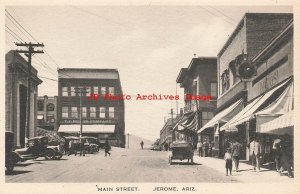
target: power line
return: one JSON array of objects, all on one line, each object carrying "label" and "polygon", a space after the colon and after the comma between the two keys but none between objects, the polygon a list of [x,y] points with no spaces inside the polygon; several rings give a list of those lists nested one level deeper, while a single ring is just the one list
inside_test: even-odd
[{"label": "power line", "polygon": [[11,16],[12,19],[26,32],[27,32],[28,35],[32,38],[33,38],[34,41],[38,42],[24,27],[11,15],[7,9],[5,9],[6,13],[10,16]]},{"label": "power line", "polygon": [[17,26],[19,25],[16,25],[14,21],[6,14],[5,14],[7,17],[16,28],[29,40],[31,39],[20,29],[20,27]]},{"label": "power line", "polygon": [[[197,6],[197,8],[200,8],[204,10],[214,16],[218,17],[220,17],[211,11],[202,6]],[[230,21],[224,19],[225,22],[226,20],[226,22],[231,24],[234,25],[236,25]]]},{"label": "power line", "polygon": [[224,16],[225,17],[233,21],[234,22],[236,22],[236,20],[226,15],[221,11],[214,7],[210,6],[208,6],[212,9],[213,9]]},{"label": "power line", "polygon": [[[12,36],[20,41],[26,42],[20,37],[12,30],[6,24],[5,26],[8,30],[6,30],[8,33],[9,31],[12,32],[10,33],[11,35],[13,34],[15,34]],[[8,31],[8,30],[10,30]],[[11,34],[11,33],[13,33]],[[15,35],[15,36],[14,36]]]}]

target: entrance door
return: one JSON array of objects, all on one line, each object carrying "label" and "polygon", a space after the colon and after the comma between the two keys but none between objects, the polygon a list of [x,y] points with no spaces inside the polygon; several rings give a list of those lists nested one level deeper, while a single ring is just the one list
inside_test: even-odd
[{"label": "entrance door", "polygon": [[27,97],[27,87],[20,85],[19,90],[20,97],[19,99],[20,105],[19,109],[20,109],[19,115],[20,121],[20,145],[22,148],[25,147],[25,143],[26,127],[26,115]]}]

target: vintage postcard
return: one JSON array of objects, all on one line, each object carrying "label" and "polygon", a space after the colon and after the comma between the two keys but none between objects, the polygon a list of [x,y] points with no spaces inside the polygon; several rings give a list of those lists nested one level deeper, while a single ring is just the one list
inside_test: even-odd
[{"label": "vintage postcard", "polygon": [[266,193],[299,193],[297,166],[297,125],[297,75],[298,49],[297,22],[299,18],[298,4],[291,2],[275,2],[252,4],[211,2],[205,1],[180,3],[170,2],[88,2],[84,4],[79,2],[27,3],[21,1],[11,2],[1,3],[2,77],[2,111],[1,116],[3,149],[1,149],[3,167],[0,193]]}]

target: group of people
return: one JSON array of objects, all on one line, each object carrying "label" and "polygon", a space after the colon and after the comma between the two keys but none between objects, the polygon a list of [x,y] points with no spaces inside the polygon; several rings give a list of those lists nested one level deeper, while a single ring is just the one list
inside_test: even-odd
[{"label": "group of people", "polygon": [[[291,154],[290,145],[288,145],[288,141],[286,135],[281,137],[277,137],[273,142],[272,151],[273,154],[277,172],[282,173],[286,169],[288,173],[288,177],[293,177],[292,173]],[[231,175],[232,173],[232,163],[235,162],[235,171],[238,172],[239,170],[239,164],[240,156],[242,149],[242,145],[235,139],[231,146],[226,148],[226,152],[224,156],[226,172],[226,176]],[[259,141],[259,137],[255,136],[249,145],[249,152],[253,168],[253,170],[259,173],[263,157],[263,152],[261,143]]]},{"label": "group of people", "polygon": [[[65,139],[64,150],[65,150],[65,154],[69,156],[73,154],[76,156],[78,153],[79,151],[79,156],[85,156],[85,149],[84,142],[81,140],[69,140]],[[105,158],[108,154],[110,157],[111,153],[109,152],[111,149],[111,147],[108,140],[106,139],[104,144]]]},{"label": "group of people", "polygon": [[205,139],[203,143],[200,140],[197,144],[197,149],[199,156],[199,157],[204,156],[211,156],[212,148],[212,144],[210,143]]}]

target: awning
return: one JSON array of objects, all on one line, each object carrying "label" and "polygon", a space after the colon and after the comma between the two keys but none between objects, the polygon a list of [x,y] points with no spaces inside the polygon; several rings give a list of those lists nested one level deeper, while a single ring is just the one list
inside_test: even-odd
[{"label": "awning", "polygon": [[179,120],[173,128],[173,130],[175,130],[179,132],[183,132],[185,130],[185,126],[192,122],[192,121],[194,117],[193,117],[195,114],[195,112],[187,112],[189,113],[185,113]]},{"label": "awning", "polygon": [[251,119],[251,117],[254,117],[254,112],[256,112],[262,104],[272,96],[272,94],[285,85],[291,80],[289,79],[285,81],[272,89],[263,95],[259,97],[254,100],[249,104],[239,113],[235,116],[223,126],[220,129],[220,131],[226,130],[227,131],[234,131],[238,129],[234,126],[236,126],[245,122]]},{"label": "awning", "polygon": [[273,120],[268,122],[261,125],[259,133],[269,133],[273,134],[282,135],[286,134],[293,135],[294,123],[293,115],[293,110]]},{"label": "awning", "polygon": [[225,109],[217,114],[207,123],[200,129],[199,129],[197,133],[200,133],[207,128],[211,128],[215,126],[213,125],[220,123],[224,123],[231,119],[236,113],[237,115],[237,111],[239,111],[239,109],[238,107],[242,108],[243,102],[242,104],[243,100],[241,99],[238,100],[238,101],[234,103],[230,106]]},{"label": "awning", "polygon": [[[115,129],[115,125],[105,125],[101,124],[103,125],[83,125],[82,128],[82,133],[114,133]],[[60,125],[58,132],[71,133],[79,133],[80,129],[80,125]]]},{"label": "awning", "polygon": [[255,114],[256,118],[256,132],[260,132],[261,125],[277,118],[280,116],[285,114],[293,109],[293,83],[290,83],[290,84],[278,98],[266,108],[260,111]]}]

